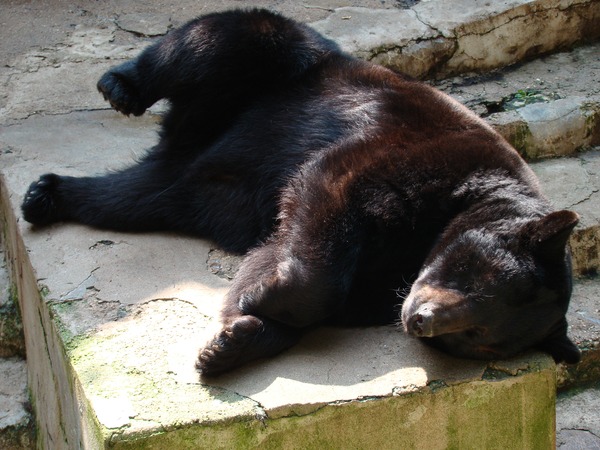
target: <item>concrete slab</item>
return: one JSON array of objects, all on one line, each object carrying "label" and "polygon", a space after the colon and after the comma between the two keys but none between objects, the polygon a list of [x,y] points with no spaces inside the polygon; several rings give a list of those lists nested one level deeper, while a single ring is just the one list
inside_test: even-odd
[{"label": "concrete slab", "polygon": [[[134,145],[141,148],[154,139],[156,124],[153,116],[125,120],[115,113],[102,111],[31,117],[2,130],[2,213],[9,263],[22,303],[30,370],[30,384],[36,409],[42,447],[51,442],[58,448],[103,448],[110,445],[120,448],[173,445],[178,448],[196,448],[199,442],[211,448],[243,447],[280,448],[301,440],[309,446],[383,445],[391,440],[407,447],[442,448],[459,444],[504,447],[518,441],[524,448],[553,443],[555,372],[549,357],[535,354],[507,363],[488,364],[454,359],[426,348],[392,328],[350,329],[321,329],[307,336],[299,346],[274,360],[262,361],[210,384],[200,380],[192,367],[198,347],[214,332],[214,318],[229,282],[212,272],[211,243],[170,235],[114,233],[71,224],[36,231],[19,219],[18,206],[29,180],[48,170],[79,175],[119,166],[132,158]],[[425,427],[431,431],[426,440],[420,431]],[[515,415],[514,404],[521,405]]]},{"label": "concrete slab", "polygon": [[558,209],[572,209],[580,215],[580,223],[576,228],[570,240],[572,252],[574,272],[581,276],[597,274],[600,268],[600,151],[596,150],[582,153],[576,157],[548,160],[533,164],[532,167],[544,186],[545,192]]}]

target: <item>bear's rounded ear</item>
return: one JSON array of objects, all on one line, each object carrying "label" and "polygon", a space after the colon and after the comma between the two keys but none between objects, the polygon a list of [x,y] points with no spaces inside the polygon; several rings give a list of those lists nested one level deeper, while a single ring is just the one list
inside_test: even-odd
[{"label": "bear's rounded ear", "polygon": [[538,349],[550,354],[556,363],[565,362],[569,364],[574,364],[580,362],[581,354],[579,348],[565,335],[548,339],[537,346]]},{"label": "bear's rounded ear", "polygon": [[567,242],[572,231],[579,221],[579,217],[576,213],[566,210],[561,210],[549,214],[535,221],[528,223],[521,231],[523,237],[536,254],[550,258],[555,258],[562,259],[564,256]]}]

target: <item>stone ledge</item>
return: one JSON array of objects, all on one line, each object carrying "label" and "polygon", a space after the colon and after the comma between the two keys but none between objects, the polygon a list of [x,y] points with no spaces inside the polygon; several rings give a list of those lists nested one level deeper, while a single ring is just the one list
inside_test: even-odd
[{"label": "stone ledge", "polygon": [[373,61],[420,78],[429,77],[442,78],[465,72],[483,72],[554,51],[568,48],[579,42],[592,40],[600,36],[600,30],[597,26],[600,15],[600,4],[592,0],[577,0],[568,2],[556,0],[516,0],[509,2],[500,2],[432,0],[425,2],[420,2],[411,8],[403,10],[383,10],[353,7],[338,8],[326,19],[310,24],[316,29],[339,43],[343,49],[359,57]]},{"label": "stone ledge", "polygon": [[544,103],[538,103],[527,105],[514,111],[496,114],[489,117],[489,121],[527,160],[537,160],[546,158],[570,156],[582,149],[600,144],[600,99],[591,99],[583,97],[571,97]]},{"label": "stone ledge", "polygon": [[[69,254],[78,247],[44,232],[37,240],[30,231],[20,229],[26,245],[16,243],[20,291],[30,354],[30,382],[40,430],[40,446],[52,442],[55,448],[144,448],[172,446],[187,448],[287,448],[300,441],[308,448],[384,445],[392,441],[406,447],[443,448],[460,445],[504,448],[516,442],[522,448],[550,447],[554,439],[555,366],[548,356],[537,354],[495,364],[458,360],[438,353],[388,327],[361,329],[320,329],[308,335],[299,346],[277,358],[259,362],[213,381],[200,380],[193,368],[196,347],[208,334],[219,294],[205,285],[176,282],[158,275],[169,266],[183,272],[193,262],[188,255],[166,254],[161,262],[154,261],[156,273],[145,283],[164,283],[170,287],[136,303],[137,294],[128,293],[129,303],[115,298],[103,286],[130,280],[133,291],[140,281],[131,279],[138,262],[130,261],[131,267],[111,268],[103,275],[98,268],[84,298],[61,300],[77,280],[67,271],[51,284],[43,266],[36,273],[46,280],[41,296],[33,269],[27,267],[26,247],[36,266],[40,255],[56,245]],[[128,237],[128,247],[109,255],[115,263],[137,247],[151,255],[176,247],[177,238]],[[83,241],[90,231],[79,227],[67,227],[71,242]],[[185,243],[196,256],[208,254],[206,243]],[[10,242],[20,238],[14,225],[9,231]],[[65,269],[81,260],[65,258]],[[58,416],[48,411],[62,411]]]},{"label": "stone ledge", "polygon": [[[152,445],[196,448],[199,441],[216,445],[212,448],[238,446],[272,448],[300,441],[316,446],[344,447],[349,441],[376,443],[379,439],[434,448],[463,442],[504,448],[516,442],[522,448],[553,445],[555,372],[553,364],[547,356],[535,355],[495,365],[449,358],[388,327],[361,329],[320,329],[308,335],[299,346],[274,359],[262,361],[213,382],[201,381],[193,368],[197,349],[215,329],[214,318],[229,282],[212,273],[208,263],[211,245],[201,240],[161,234],[134,235],[92,229],[77,225],[62,225],[36,231],[17,217],[18,205],[29,181],[47,170],[76,175],[101,171],[108,165],[120,165],[131,159],[130,142],[141,148],[154,138],[155,122],[151,116],[127,121],[110,112],[91,112],[57,116],[39,116],[5,129],[1,140],[12,149],[1,155],[3,171],[1,190],[2,224],[12,278],[17,284],[25,329],[32,399],[37,415],[40,447],[52,442],[56,448],[144,448]],[[461,425],[467,422],[486,427],[486,434],[476,427]],[[60,143],[53,143],[56,128],[61,130]],[[423,437],[422,426],[434,430]],[[39,143],[44,141],[46,152],[39,152]],[[516,415],[514,404],[524,405]],[[102,146],[103,153],[89,149]]]}]

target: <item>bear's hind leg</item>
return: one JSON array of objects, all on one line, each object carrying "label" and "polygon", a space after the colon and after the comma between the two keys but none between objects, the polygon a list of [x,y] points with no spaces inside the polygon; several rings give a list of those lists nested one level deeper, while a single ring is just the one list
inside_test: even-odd
[{"label": "bear's hind leg", "polygon": [[337,46],[324,38],[309,27],[292,21],[270,11],[253,9],[244,11],[231,11],[207,15],[194,20],[174,30],[159,41],[145,50],[136,58],[111,69],[102,76],[97,85],[98,89],[115,109],[125,114],[141,115],[149,107],[161,98],[166,98],[186,109],[191,100],[195,99],[195,108],[202,109],[212,116],[215,109],[232,110],[230,118],[251,99],[265,92],[272,92],[275,86],[299,77],[330,51],[337,51]]},{"label": "bear's hind leg", "polygon": [[203,376],[215,376],[258,358],[273,356],[290,347],[296,343],[300,336],[300,330],[275,322],[271,320],[250,315],[242,315],[229,321],[200,351],[196,366]]}]

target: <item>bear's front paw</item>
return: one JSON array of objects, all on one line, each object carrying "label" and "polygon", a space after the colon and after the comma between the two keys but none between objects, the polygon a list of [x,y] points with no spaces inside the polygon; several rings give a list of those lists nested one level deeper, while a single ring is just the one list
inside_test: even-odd
[{"label": "bear's front paw", "polygon": [[247,315],[238,318],[226,326],[200,351],[196,366],[203,376],[214,376],[234,368],[251,359],[253,359],[252,352],[250,348],[257,335],[261,332],[263,325],[262,321],[256,317]]},{"label": "bear's front paw", "polygon": [[24,219],[32,224],[41,225],[46,225],[62,220],[59,204],[59,199],[58,188],[61,182],[60,176],[53,174],[47,174],[42,176],[39,180],[31,184],[28,189],[21,207]]},{"label": "bear's front paw", "polygon": [[98,82],[97,87],[99,91],[103,94],[104,99],[108,101],[114,109],[126,115],[130,115],[139,116],[143,114],[148,106],[144,103],[141,95],[137,88],[132,74],[135,69],[131,62],[122,65],[105,73]]}]

